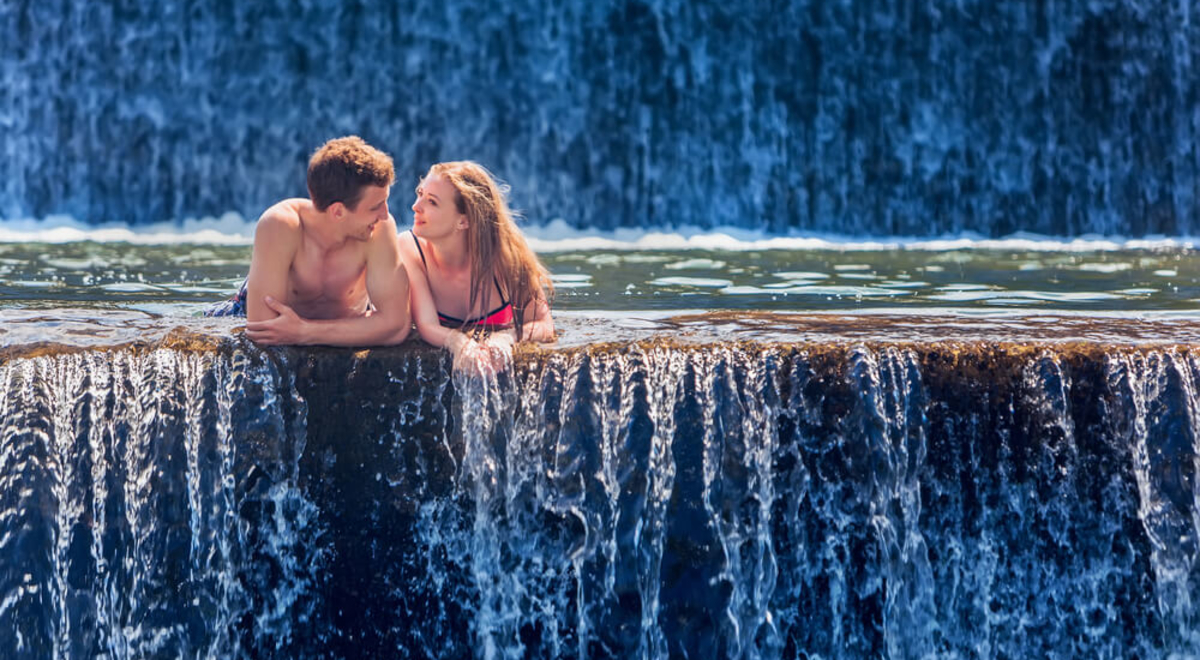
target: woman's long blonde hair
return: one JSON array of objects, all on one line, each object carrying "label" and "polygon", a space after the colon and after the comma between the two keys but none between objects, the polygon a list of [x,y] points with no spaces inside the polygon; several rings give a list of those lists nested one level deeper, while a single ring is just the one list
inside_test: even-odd
[{"label": "woman's long blonde hair", "polygon": [[485,311],[495,308],[492,300],[495,289],[490,280],[494,274],[511,302],[517,336],[521,338],[524,321],[533,317],[539,304],[549,304],[553,294],[553,285],[548,271],[530,248],[517,226],[506,199],[509,187],[498,183],[488,170],[473,161],[457,161],[434,164],[426,176],[438,175],[454,186],[456,209],[467,217],[466,242],[471,268],[470,295],[468,309],[473,311],[480,300]]}]

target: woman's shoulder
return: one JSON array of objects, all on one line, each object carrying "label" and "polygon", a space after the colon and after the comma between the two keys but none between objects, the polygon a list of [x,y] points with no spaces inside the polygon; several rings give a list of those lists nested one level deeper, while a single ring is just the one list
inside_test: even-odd
[{"label": "woman's shoulder", "polygon": [[424,256],[418,243],[418,238],[413,234],[411,230],[406,230],[397,232],[397,243],[402,261],[410,268],[424,268]]},{"label": "woman's shoulder", "polygon": [[415,241],[417,240],[410,228],[402,231],[397,230],[397,240],[400,250],[404,253],[412,252],[415,254],[417,248]]}]

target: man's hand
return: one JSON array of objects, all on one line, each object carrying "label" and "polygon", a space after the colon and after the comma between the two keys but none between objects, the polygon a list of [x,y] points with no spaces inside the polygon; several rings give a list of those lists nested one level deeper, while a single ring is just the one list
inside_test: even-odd
[{"label": "man's hand", "polygon": [[306,321],[302,318],[289,306],[276,300],[270,296],[266,296],[263,301],[270,309],[279,315],[275,318],[263,321],[251,321],[246,324],[246,335],[256,343],[267,345],[297,345],[306,343],[307,327]]}]

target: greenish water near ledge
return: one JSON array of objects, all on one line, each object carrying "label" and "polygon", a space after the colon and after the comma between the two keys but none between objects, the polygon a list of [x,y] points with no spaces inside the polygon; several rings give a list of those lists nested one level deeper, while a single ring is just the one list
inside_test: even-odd
[{"label": "greenish water near ledge", "polygon": [[[904,248],[880,250],[642,251],[585,251],[548,253],[542,256],[557,284],[555,307],[561,310],[612,310],[753,309],[771,311],[819,310],[842,311],[887,308],[935,308],[1135,311],[1196,309],[1200,300],[1200,252],[1182,248],[1082,252],[978,249],[936,251]],[[195,245],[134,245],[122,243],[79,242],[61,244],[0,242],[0,305],[25,308],[94,307],[190,314],[233,293],[249,267],[249,246]]]}]

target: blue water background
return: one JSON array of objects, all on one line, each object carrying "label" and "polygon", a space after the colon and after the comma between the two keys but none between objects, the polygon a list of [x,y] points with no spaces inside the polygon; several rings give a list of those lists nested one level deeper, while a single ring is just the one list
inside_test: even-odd
[{"label": "blue water background", "polygon": [[1044,3],[841,1],[740,2],[626,1],[544,3],[521,0],[482,8],[471,2],[288,0],[242,3],[17,2],[0,1],[0,145],[0,219],[69,215],[85,221],[141,224],[237,213],[252,219],[277,198],[302,194],[306,156],[329,137],[356,132],[395,156],[401,191],[436,160],[467,158],[483,161],[512,185],[514,203],[537,223],[561,218],[575,227],[729,225],[778,232],[793,230],[859,235],[934,235],[972,231],[996,237],[1023,230],[1048,235],[1195,235],[1197,228],[1197,81],[1193,65],[1200,41],[1190,2],[1093,0]]}]

